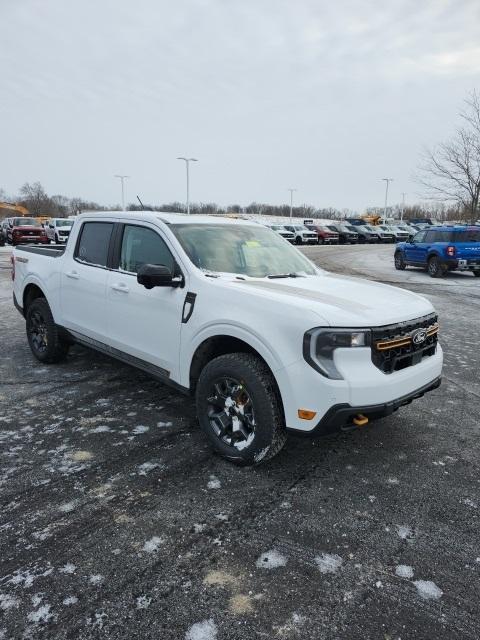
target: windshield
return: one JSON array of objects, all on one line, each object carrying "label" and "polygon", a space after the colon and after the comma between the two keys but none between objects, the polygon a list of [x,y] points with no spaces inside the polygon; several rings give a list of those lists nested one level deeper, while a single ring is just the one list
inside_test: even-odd
[{"label": "windshield", "polygon": [[32,218],[15,218],[13,221],[13,226],[40,226],[39,222],[36,219]]},{"label": "windshield", "polygon": [[56,226],[59,227],[71,227],[74,221],[66,219],[56,220]]},{"label": "windshield", "polygon": [[316,275],[318,271],[310,261],[277,234],[266,228],[249,226],[224,224],[172,224],[170,227],[194,265],[205,271],[242,274],[252,277],[265,277],[270,275],[287,274]]}]

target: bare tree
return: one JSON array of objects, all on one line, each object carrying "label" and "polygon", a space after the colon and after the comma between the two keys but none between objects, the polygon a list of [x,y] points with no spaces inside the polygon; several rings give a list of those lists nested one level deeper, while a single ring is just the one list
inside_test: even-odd
[{"label": "bare tree", "polygon": [[417,180],[426,188],[428,197],[434,200],[441,200],[456,204],[473,224],[479,216],[480,184],[480,95],[474,90],[465,100],[465,109],[459,114],[464,123],[457,130],[451,140],[440,144],[435,149],[426,149]]},{"label": "bare tree", "polygon": [[34,183],[25,183],[20,189],[21,202],[30,212],[33,215],[50,214],[51,201],[50,199],[39,182]]}]

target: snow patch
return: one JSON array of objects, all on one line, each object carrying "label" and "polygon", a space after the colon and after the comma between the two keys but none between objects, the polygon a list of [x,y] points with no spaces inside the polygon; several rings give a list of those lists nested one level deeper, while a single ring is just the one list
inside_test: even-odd
[{"label": "snow patch", "polygon": [[185,636],[185,640],[217,640],[217,628],[212,618],[194,624],[190,627]]},{"label": "snow patch", "polygon": [[215,476],[214,475],[210,475],[210,479],[207,484],[207,488],[210,489],[220,489],[221,487],[221,483],[219,479]]},{"label": "snow patch", "polygon": [[104,576],[100,574],[93,574],[95,575],[90,575],[89,580],[89,582],[93,585],[97,585],[101,584],[104,580]]},{"label": "snow patch", "polygon": [[414,576],[414,571],[412,567],[407,565],[398,565],[395,570],[395,572],[398,577],[410,579]]},{"label": "snow patch", "polygon": [[73,511],[76,507],[76,501],[70,501],[72,502],[65,503],[59,506],[59,511],[63,513],[68,513]]},{"label": "snow patch", "polygon": [[21,601],[17,598],[8,594],[4,594],[0,593],[0,609],[5,611],[12,608],[17,608]]},{"label": "snow patch", "polygon": [[142,550],[148,553],[152,553],[158,551],[158,550],[160,546],[161,545],[165,543],[165,539],[160,537],[154,536],[150,539],[151,540],[146,541],[144,545]]},{"label": "snow patch", "polygon": [[144,595],[137,597],[136,600],[137,610],[147,609],[150,605],[152,600],[152,598],[151,598]]},{"label": "snow patch", "polygon": [[132,433],[135,435],[143,434],[144,433],[148,432],[150,428],[148,426],[142,425],[138,425],[133,429]]},{"label": "snow patch", "polygon": [[36,610],[28,614],[27,619],[35,624],[42,623],[46,623],[54,617],[54,614],[50,612],[51,606],[47,604],[40,607]]},{"label": "snow patch", "polygon": [[138,475],[145,476],[151,471],[156,468],[163,468],[161,467],[163,466],[158,463],[152,461],[148,461],[138,466]]},{"label": "snow patch", "polygon": [[170,427],[172,426],[172,422],[161,422],[161,421],[157,423],[157,427],[162,428],[166,427]]},{"label": "snow patch", "polygon": [[107,425],[100,425],[90,430],[90,433],[99,433],[110,432],[111,430],[109,426]]},{"label": "snow patch", "polygon": [[396,528],[397,533],[400,538],[405,539],[413,537],[413,532],[412,530],[409,526],[405,525],[397,525]]},{"label": "snow patch", "polygon": [[266,569],[275,569],[287,565],[287,558],[276,550],[273,549],[264,553],[257,559],[256,564],[257,568]]},{"label": "snow patch", "polygon": [[66,564],[58,570],[61,572],[67,574],[71,574],[75,573],[77,566],[71,563],[66,563]]},{"label": "snow patch", "polygon": [[68,606],[70,606],[75,604],[78,602],[78,598],[75,596],[69,596],[63,600],[63,605]]},{"label": "snow patch", "polygon": [[430,581],[419,580],[414,582],[417,589],[417,591],[421,598],[426,599],[440,599],[443,594],[443,592],[434,582]]},{"label": "snow patch", "polygon": [[339,555],[335,554],[330,554],[324,553],[319,556],[315,557],[315,561],[321,573],[335,573],[340,568],[343,563],[343,559]]}]

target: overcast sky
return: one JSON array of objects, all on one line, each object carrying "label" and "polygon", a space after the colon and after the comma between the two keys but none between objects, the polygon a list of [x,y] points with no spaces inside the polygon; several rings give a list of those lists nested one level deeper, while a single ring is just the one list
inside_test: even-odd
[{"label": "overcast sky", "polygon": [[185,199],[185,168],[175,157],[186,154],[200,159],[191,172],[191,197],[193,201],[246,204],[252,201],[283,203],[289,201],[288,187],[297,187],[296,202],[361,210],[366,206],[383,204],[384,176],[393,177],[391,202],[399,201],[404,190],[409,202],[418,200],[419,187],[411,180],[422,148],[449,137],[457,123],[457,113],[467,92],[480,87],[480,0],[67,0],[0,0],[0,187],[13,195],[24,181],[41,181],[49,194],[79,196],[109,205],[120,201],[119,183],[112,174],[129,174],[128,201],[138,194],[145,202],[159,203]]}]

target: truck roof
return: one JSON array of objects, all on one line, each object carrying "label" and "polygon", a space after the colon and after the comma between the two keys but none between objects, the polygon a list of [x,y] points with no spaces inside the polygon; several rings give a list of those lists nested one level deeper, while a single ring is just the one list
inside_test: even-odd
[{"label": "truck roof", "polygon": [[78,215],[75,219],[81,220],[85,218],[99,217],[100,218],[112,218],[128,220],[137,220],[141,219],[154,223],[159,220],[167,224],[223,224],[258,225],[254,220],[232,217],[216,215],[193,214],[162,212],[142,210],[143,211],[103,211],[85,212]]}]

